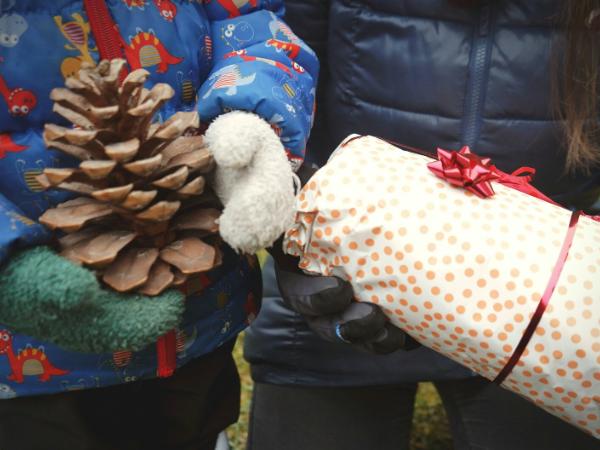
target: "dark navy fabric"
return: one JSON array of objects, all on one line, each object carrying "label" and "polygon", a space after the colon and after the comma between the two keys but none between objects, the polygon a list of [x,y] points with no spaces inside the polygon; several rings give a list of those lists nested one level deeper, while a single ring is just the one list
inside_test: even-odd
[{"label": "dark navy fabric", "polygon": [[[438,147],[455,150],[469,144],[476,153],[491,157],[498,167],[509,172],[521,166],[533,167],[538,171],[533,184],[560,201],[567,193],[599,184],[600,174],[565,176],[563,170],[565,145],[560,122],[555,119],[551,91],[553,59],[560,59],[561,32],[557,26],[564,2],[556,0],[474,0],[471,7],[460,7],[450,0],[288,0],[286,21],[319,54],[322,69],[317,96],[317,117],[308,149],[308,158],[322,166],[342,139],[353,133],[373,135],[432,152]],[[411,352],[400,352],[387,356],[364,355],[347,346],[322,342],[308,330],[302,318],[285,307],[269,274],[265,274],[265,298],[259,319],[247,332],[245,354],[251,363],[254,380],[269,383],[332,386],[395,384],[401,382],[463,378],[473,374],[449,360],[424,348]]]},{"label": "dark navy fabric", "polygon": [[308,386],[348,386],[389,385],[401,382],[413,382],[430,379],[461,379],[475,374],[423,346],[410,352],[398,352],[388,355],[373,355],[359,351],[344,343],[331,343],[323,340],[310,331],[302,317],[285,306],[278,291],[273,268],[273,261],[269,258],[263,270],[263,300],[260,313],[257,318],[247,330],[245,337],[245,356],[251,364],[251,371],[254,381],[277,384],[294,384]]},{"label": "dark navy fabric", "polygon": [[[176,0],[105,0],[117,28],[112,30],[114,39],[120,41],[130,69],[143,67],[150,72],[147,88],[161,81],[170,84],[177,94],[160,110],[158,120],[166,119],[178,110],[198,110],[204,123],[225,112],[236,109],[252,111],[269,121],[280,136],[292,160],[301,161],[312,121],[318,65],[314,52],[298,39],[281,19],[284,3],[280,0],[222,0],[200,1]],[[83,0],[2,0],[0,4],[0,263],[6,260],[14,250],[51,242],[52,235],[36,221],[45,210],[67,199],[64,192],[44,191],[35,178],[45,167],[59,167],[75,163],[62,154],[45,149],[41,133],[46,122],[65,123],[53,110],[49,95],[53,88],[63,86],[65,78],[73,75],[84,62],[94,64],[99,61],[99,53]],[[157,356],[155,345],[135,354],[125,350],[114,354],[77,354],[26,336],[18,335],[7,328],[0,350],[0,398],[58,392],[66,390],[105,386],[156,376]],[[226,248],[223,265],[212,272],[191,278],[182,289],[188,296],[184,321],[177,333],[177,362],[179,366],[222,345],[236,336],[256,314],[260,296],[260,279],[254,258],[241,257]],[[48,377],[31,370],[24,370],[25,381],[15,380],[13,363],[22,352],[37,355],[67,374]]]}]

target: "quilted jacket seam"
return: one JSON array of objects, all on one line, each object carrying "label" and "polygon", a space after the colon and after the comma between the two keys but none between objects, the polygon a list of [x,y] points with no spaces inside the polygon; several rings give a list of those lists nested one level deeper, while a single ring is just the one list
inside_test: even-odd
[{"label": "quilted jacket seam", "polygon": [[428,112],[417,111],[403,108],[396,106],[391,106],[380,103],[377,103],[355,95],[354,99],[358,102],[367,104],[371,106],[393,110],[402,113],[416,114],[418,115],[438,117],[443,119],[454,120],[461,120],[461,116],[449,116],[447,115]]},{"label": "quilted jacket seam", "polygon": [[[381,13],[381,15],[390,15],[403,18],[420,20],[430,22],[441,22],[450,23],[468,26],[472,26],[473,22],[467,21],[462,21],[448,18],[430,17],[422,15],[402,13],[391,11],[384,8],[376,8],[371,5],[349,1],[347,4],[348,7],[353,8],[367,10],[374,13]],[[497,28],[523,28],[527,29],[538,28],[548,32],[555,31],[557,24],[557,22],[545,24],[539,23],[519,23],[499,22],[497,24]]]},{"label": "quilted jacket seam", "polygon": [[432,16],[430,17],[422,15],[401,13],[388,10],[381,8],[376,8],[363,2],[356,2],[350,1],[346,3],[347,7],[379,14],[382,15],[390,15],[396,17],[403,17],[403,18],[420,20],[430,22],[442,22],[451,23],[468,26],[472,26],[472,22],[445,18],[441,18]]}]

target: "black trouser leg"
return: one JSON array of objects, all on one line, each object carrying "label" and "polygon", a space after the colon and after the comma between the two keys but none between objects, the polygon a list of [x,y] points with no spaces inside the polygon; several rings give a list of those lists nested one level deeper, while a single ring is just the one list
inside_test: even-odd
[{"label": "black trouser leg", "polygon": [[361,450],[369,449],[384,450],[404,450],[409,448],[409,437],[416,385],[410,384],[404,386],[344,388],[311,388],[288,386],[280,386],[256,383],[254,392],[249,433],[248,450]]},{"label": "black trouser leg", "polygon": [[119,386],[46,396],[28,397],[0,401],[0,449],[15,450],[213,450],[219,432],[236,421],[239,413],[240,385],[236,367],[231,354],[233,341],[214,352],[189,363],[168,379],[143,381]]},{"label": "black trouser leg", "polygon": [[561,420],[551,415],[528,401],[513,393],[499,387],[480,377],[464,380],[440,382],[435,383],[447,411],[454,440],[455,450],[596,450],[600,448],[599,441]]}]

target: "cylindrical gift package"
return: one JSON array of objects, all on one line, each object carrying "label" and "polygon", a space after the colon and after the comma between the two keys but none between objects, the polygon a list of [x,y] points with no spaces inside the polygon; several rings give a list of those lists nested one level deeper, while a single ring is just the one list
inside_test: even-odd
[{"label": "cylindrical gift package", "polygon": [[[351,282],[357,300],[378,303],[392,322],[422,343],[520,395],[600,439],[600,223],[491,179],[480,187],[491,192],[481,196],[473,182],[462,183],[467,189],[453,186],[454,168],[446,172],[449,182],[439,177],[428,167],[435,164],[431,158],[403,150],[375,137],[354,137],[347,139],[302,190],[298,198],[298,212],[294,226],[286,233],[284,247],[287,252],[301,257],[300,267],[310,273],[339,276]],[[475,172],[490,163],[485,159]]]}]

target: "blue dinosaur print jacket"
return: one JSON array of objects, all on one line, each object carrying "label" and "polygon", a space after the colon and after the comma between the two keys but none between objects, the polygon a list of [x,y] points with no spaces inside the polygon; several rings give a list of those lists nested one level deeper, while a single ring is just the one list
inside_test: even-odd
[{"label": "blue dinosaur print jacket", "polygon": [[[313,51],[300,41],[280,18],[283,13],[282,0],[3,0],[0,4],[0,265],[16,250],[50,242],[51,234],[36,221],[47,208],[65,200],[65,193],[42,190],[34,177],[47,167],[65,165],[67,156],[45,149],[41,133],[44,123],[61,123],[61,119],[53,113],[49,93],[80,68],[82,62],[95,63],[108,55],[106,48],[118,49],[132,69],[143,67],[152,73],[147,84],[166,82],[176,89],[176,95],[160,112],[159,119],[165,119],[177,111],[197,108],[202,121],[207,122],[224,112],[241,109],[254,112],[269,122],[280,136],[292,163],[300,164],[313,118],[315,85],[318,74],[318,62]],[[155,345],[140,352],[123,351],[113,354],[79,354],[15,333],[2,325],[2,351],[0,355],[0,398],[45,394],[69,390],[104,386],[157,376],[158,362]],[[226,249],[223,266],[190,281],[185,287],[188,297],[188,305],[181,328],[169,340],[168,351],[176,353],[177,366],[215,349],[238,334],[255,314],[260,288],[260,275],[253,258],[242,258]],[[44,362],[44,374],[33,376],[15,365],[22,360],[35,357]]]}]

